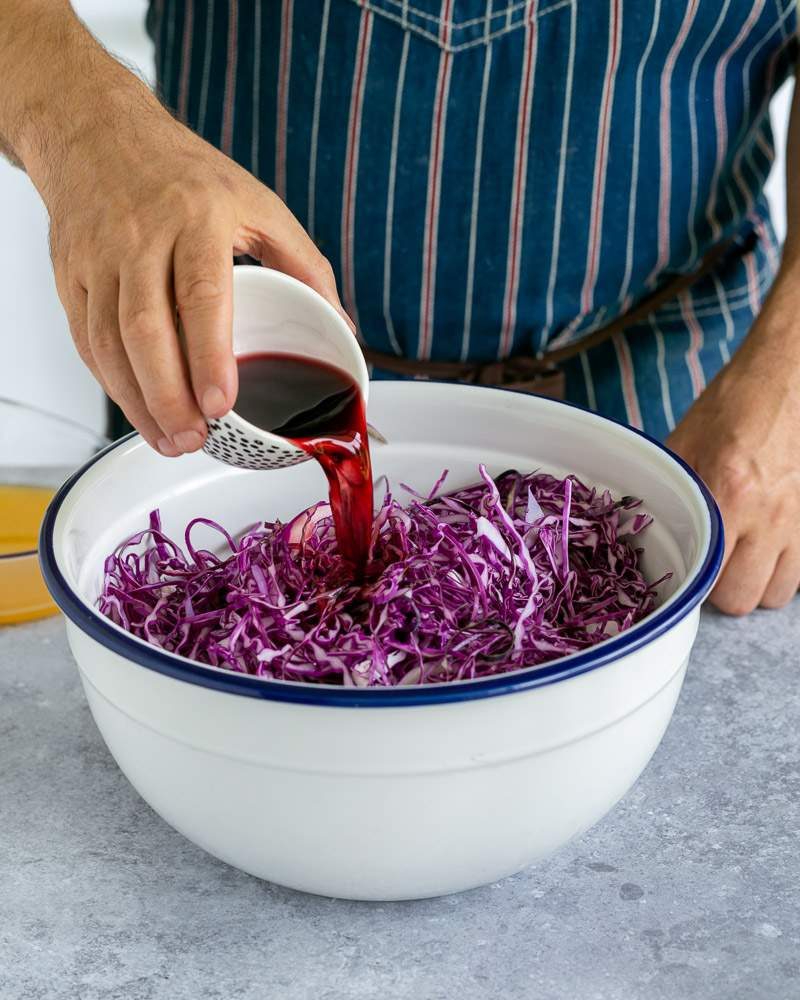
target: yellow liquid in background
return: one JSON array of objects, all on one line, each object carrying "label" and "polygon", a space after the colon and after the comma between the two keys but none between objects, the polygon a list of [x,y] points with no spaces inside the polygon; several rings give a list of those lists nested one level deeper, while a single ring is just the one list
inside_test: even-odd
[{"label": "yellow liquid in background", "polygon": [[[0,625],[26,621],[50,615],[56,611],[40,573],[37,553],[39,528],[46,509],[55,491],[49,487],[16,485],[0,485]],[[19,553],[33,553],[24,556]]]}]

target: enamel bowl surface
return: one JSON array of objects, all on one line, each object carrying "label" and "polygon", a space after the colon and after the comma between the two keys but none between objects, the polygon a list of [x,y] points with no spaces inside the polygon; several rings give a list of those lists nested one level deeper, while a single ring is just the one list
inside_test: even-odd
[{"label": "enamel bowl surface", "polygon": [[596,823],[630,788],[658,746],[674,709],[697,629],[701,604],[718,573],[723,543],[719,512],[701,482],[663,447],[635,431],[561,402],[487,388],[413,382],[381,382],[371,386],[369,416],[389,442],[373,448],[375,474],[427,491],[446,467],[448,490],[476,481],[479,462],[492,471],[542,469],[641,497],[656,520],[641,536],[647,577],[674,576],[659,589],[659,607],[636,627],[589,650],[541,666],[479,681],[388,689],[354,689],[264,680],[207,667],[161,651],[123,632],[95,611],[105,554],[146,523],[149,510],[159,507],[166,532],[179,539],[192,516],[209,516],[235,534],[260,519],[287,518],[324,495],[325,479],[314,462],[266,473],[230,468],[200,453],[175,460],[162,459],[135,435],[111,447],[73,476],[54,499],[42,528],[42,564],[49,588],[67,617],[68,636],[94,718],[120,768],[149,804],[180,832],[218,858],[266,880],[328,896],[382,900],[440,895],[491,882],[541,859]]}]

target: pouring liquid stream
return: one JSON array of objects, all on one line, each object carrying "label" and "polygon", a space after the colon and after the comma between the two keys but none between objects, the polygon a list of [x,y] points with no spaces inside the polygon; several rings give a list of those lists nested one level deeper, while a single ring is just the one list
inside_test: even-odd
[{"label": "pouring liquid stream", "polygon": [[255,426],[288,439],[320,463],[328,482],[331,510],[340,552],[357,578],[363,576],[368,558],[373,518],[373,491],[371,463],[364,403],[358,384],[346,373],[325,363],[304,357],[274,353],[258,353],[238,357],[239,388],[235,409],[240,416]]}]

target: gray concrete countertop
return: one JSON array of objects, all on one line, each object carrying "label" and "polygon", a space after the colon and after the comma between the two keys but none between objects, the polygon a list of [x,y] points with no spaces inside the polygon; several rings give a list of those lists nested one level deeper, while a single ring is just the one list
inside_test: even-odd
[{"label": "gray concrete countertop", "polygon": [[657,754],[631,793],[594,829],[546,863],[490,887],[436,900],[377,905],[318,898],[268,885],[218,862],[182,838],[144,804],[117,769],[91,720],[59,619],[0,630],[0,999],[13,1000],[394,1000],[797,1000],[800,986],[800,602],[788,609],[735,621],[707,612],[675,717]]}]

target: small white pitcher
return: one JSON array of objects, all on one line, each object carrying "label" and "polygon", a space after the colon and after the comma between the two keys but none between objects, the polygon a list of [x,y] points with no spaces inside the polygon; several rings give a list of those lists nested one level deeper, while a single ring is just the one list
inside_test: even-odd
[{"label": "small white pitcher", "polygon": [[[233,349],[236,356],[264,353],[284,354],[305,357],[330,365],[349,374],[358,385],[366,406],[369,388],[369,379],[365,360],[354,335],[340,314],[314,290],[296,279],[269,268],[240,264],[233,269]],[[310,456],[290,440],[257,427],[236,414],[235,407],[222,417],[210,420],[204,450],[216,459],[233,466],[262,470],[281,468],[308,460]]]}]

